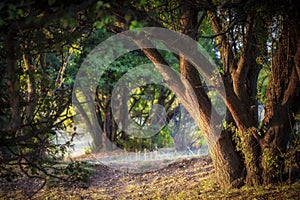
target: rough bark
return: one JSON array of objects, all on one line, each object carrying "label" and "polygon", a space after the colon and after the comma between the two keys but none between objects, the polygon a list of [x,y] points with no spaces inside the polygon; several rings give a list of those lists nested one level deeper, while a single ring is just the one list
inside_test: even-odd
[{"label": "rough bark", "polygon": [[248,23],[245,27],[246,32],[244,33],[243,40],[243,47],[240,53],[239,59],[237,61],[237,55],[234,55],[233,49],[237,48],[234,42],[230,43],[229,41],[233,39],[229,37],[229,34],[222,34],[224,28],[218,15],[212,12],[208,12],[210,17],[214,31],[217,36],[217,43],[219,47],[224,71],[223,79],[226,91],[226,99],[224,99],[225,103],[233,118],[237,129],[236,133],[240,140],[240,144],[239,145],[243,155],[247,174],[246,177],[246,182],[251,185],[257,185],[261,183],[260,176],[259,160],[260,152],[260,146],[257,139],[257,132],[256,128],[258,124],[257,111],[256,91],[256,86],[258,75],[260,68],[256,63],[256,60],[258,52],[258,46],[254,34],[258,32],[261,28],[260,24],[254,24],[259,17],[253,13],[246,13]]},{"label": "rough bark", "polygon": [[[299,24],[298,20],[293,14],[284,18],[282,33],[279,40],[276,53],[272,61],[272,66],[267,92],[266,112],[263,128],[267,130],[261,143],[263,150],[262,161],[263,173],[262,175],[264,184],[272,184],[280,180],[280,176],[282,175],[284,167],[284,154],[286,151],[287,143],[294,124],[293,118],[291,115],[291,108],[296,89],[299,84],[299,78],[297,75],[297,68],[299,57],[297,53],[300,47],[298,41],[300,37]],[[295,10],[291,9],[289,13],[295,13]]]}]

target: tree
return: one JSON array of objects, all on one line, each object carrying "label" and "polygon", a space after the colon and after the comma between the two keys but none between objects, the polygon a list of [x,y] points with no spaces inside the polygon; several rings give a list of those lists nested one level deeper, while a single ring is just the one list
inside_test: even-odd
[{"label": "tree", "polygon": [[[270,34],[266,31],[271,25],[267,23],[271,20],[268,14],[273,11],[268,1],[265,5],[257,4],[253,4],[249,3],[244,5],[246,9],[243,17],[247,22],[244,29],[246,30],[242,37],[243,45],[238,54],[233,52],[232,49],[237,49],[237,47],[230,48],[230,36],[225,35],[219,36],[220,43],[219,44],[224,68],[231,82],[231,86],[227,88],[227,92],[233,91],[235,97],[226,100],[230,111],[238,129],[237,131],[247,173],[246,180],[249,184],[260,184],[262,180],[266,184],[273,183],[279,180],[279,176],[282,172],[283,164],[283,154],[286,152],[287,142],[293,126],[294,122],[290,114],[299,110],[293,110],[293,104],[297,95],[296,88],[299,83],[299,79],[296,75],[296,68],[297,64],[294,59],[288,58],[288,55],[295,55],[297,47],[294,45],[289,45],[287,50],[286,44],[295,44],[299,33],[299,23],[294,21],[296,16],[299,11],[297,7],[291,10],[288,9],[289,6],[296,6],[291,2],[284,2],[285,10],[276,11],[281,18],[282,16],[281,26],[275,25],[279,32],[277,46],[275,53],[268,58],[266,45]],[[269,77],[269,81],[266,99],[266,115],[260,127],[257,114],[257,85],[258,75],[261,69],[261,63],[257,60],[261,58],[271,60],[272,69]],[[211,13],[211,17],[216,35],[223,31],[221,27],[222,22]],[[259,9],[264,10],[264,15],[254,11]]]},{"label": "tree", "polygon": [[66,154],[66,150],[70,145],[70,140],[63,144],[55,143],[56,131],[64,128],[64,122],[71,118],[69,111],[71,100],[71,92],[72,86],[68,81],[74,74],[67,74],[66,67],[70,64],[76,48],[72,46],[76,40],[80,40],[83,34],[88,32],[92,25],[90,20],[82,12],[96,1],[88,1],[83,3],[75,2],[66,2],[44,1],[40,2],[22,1],[0,2],[1,24],[1,41],[0,45],[1,57],[1,87],[0,152],[0,165],[1,177],[11,181],[22,175],[41,180],[45,183],[50,177],[54,177],[69,180],[76,178],[84,178],[84,173],[80,173],[81,166],[76,163],[70,163],[68,167],[57,166],[61,158]]},{"label": "tree", "polygon": [[[249,1],[227,2],[212,1],[195,2],[185,1],[178,2],[172,1],[164,2],[154,1],[150,3],[116,3],[112,4],[118,23],[114,26],[106,27],[119,31],[128,28],[130,23],[125,20],[128,14],[121,8],[126,7],[133,12],[131,17],[149,26],[155,26],[164,27],[185,33],[195,40],[204,37],[213,39],[217,46],[222,64],[220,71],[226,92],[226,97],[221,94],[227,107],[226,122],[216,146],[210,146],[210,151],[216,171],[224,187],[235,187],[245,183],[251,185],[267,184],[279,181],[284,168],[284,162],[288,139],[295,122],[291,116],[300,112],[295,99],[299,98],[297,90],[299,83],[299,20],[299,7],[295,1],[286,1],[279,3],[271,1],[262,2]],[[198,99],[198,105],[188,102],[185,106],[197,106],[199,110],[186,109],[193,115],[199,115],[201,119],[197,122],[207,140],[214,136],[214,130],[208,129],[210,121],[211,112],[215,112],[205,91],[197,69],[201,69],[201,66],[193,66],[190,61],[179,55],[181,73],[189,82]],[[258,78],[261,68],[271,64],[265,107],[266,114],[262,122],[259,122],[257,93]],[[159,64],[169,65],[157,50],[150,49],[142,49],[146,56],[159,68]],[[215,35],[201,35],[201,26],[204,18],[208,21]],[[143,45],[142,41],[135,41],[139,45]],[[143,11],[147,11],[148,15]]]}]

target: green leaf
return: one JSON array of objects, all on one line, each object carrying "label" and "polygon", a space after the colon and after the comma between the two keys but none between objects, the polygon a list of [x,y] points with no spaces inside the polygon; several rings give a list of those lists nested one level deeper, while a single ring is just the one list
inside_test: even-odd
[{"label": "green leaf", "polygon": [[129,22],[131,18],[131,15],[126,14],[125,17],[124,17],[126,22]]},{"label": "green leaf", "polygon": [[141,0],[140,3],[140,5],[144,5],[148,2],[145,0]]}]

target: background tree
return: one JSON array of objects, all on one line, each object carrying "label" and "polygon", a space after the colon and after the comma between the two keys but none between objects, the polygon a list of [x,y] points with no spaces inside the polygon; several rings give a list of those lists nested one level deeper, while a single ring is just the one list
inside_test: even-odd
[{"label": "background tree", "polygon": [[59,161],[65,154],[70,146],[70,140],[63,144],[58,144],[55,140],[57,134],[56,130],[64,128],[64,122],[71,118],[69,111],[71,101],[72,81],[75,70],[66,70],[77,51],[74,43],[83,38],[84,34],[88,33],[92,26],[91,22],[85,14],[85,10],[95,2],[89,1],[83,3],[75,2],[67,2],[43,1],[38,2],[26,1],[0,2],[1,22],[1,41],[0,45],[1,59],[1,116],[0,129],[1,135],[0,150],[0,165],[1,177],[10,180],[26,175],[31,178],[38,178],[46,182],[50,176],[67,180],[86,178],[84,171],[78,163],[72,163],[67,167],[57,165]]}]

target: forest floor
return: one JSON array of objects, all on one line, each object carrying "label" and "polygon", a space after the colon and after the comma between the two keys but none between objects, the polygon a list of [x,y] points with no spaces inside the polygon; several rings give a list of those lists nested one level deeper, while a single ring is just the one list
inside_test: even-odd
[{"label": "forest floor", "polygon": [[[282,199],[300,199],[300,180],[291,184],[284,184],[276,186],[260,187],[243,187],[239,189],[234,189],[227,191],[221,191],[215,182],[214,171],[211,160],[209,156],[186,158],[166,165],[162,168],[150,171],[138,173],[127,172],[98,163],[92,164],[88,167],[93,170],[87,184],[65,185],[60,183],[56,185],[48,185],[29,198],[32,199],[70,199],[74,200],[85,199],[101,199],[105,200],[116,199],[204,199]],[[28,185],[23,185],[23,189],[17,189],[10,191],[6,191],[8,188],[1,188],[0,193],[0,199],[29,199],[28,196],[34,194],[30,192],[33,187]]]}]

